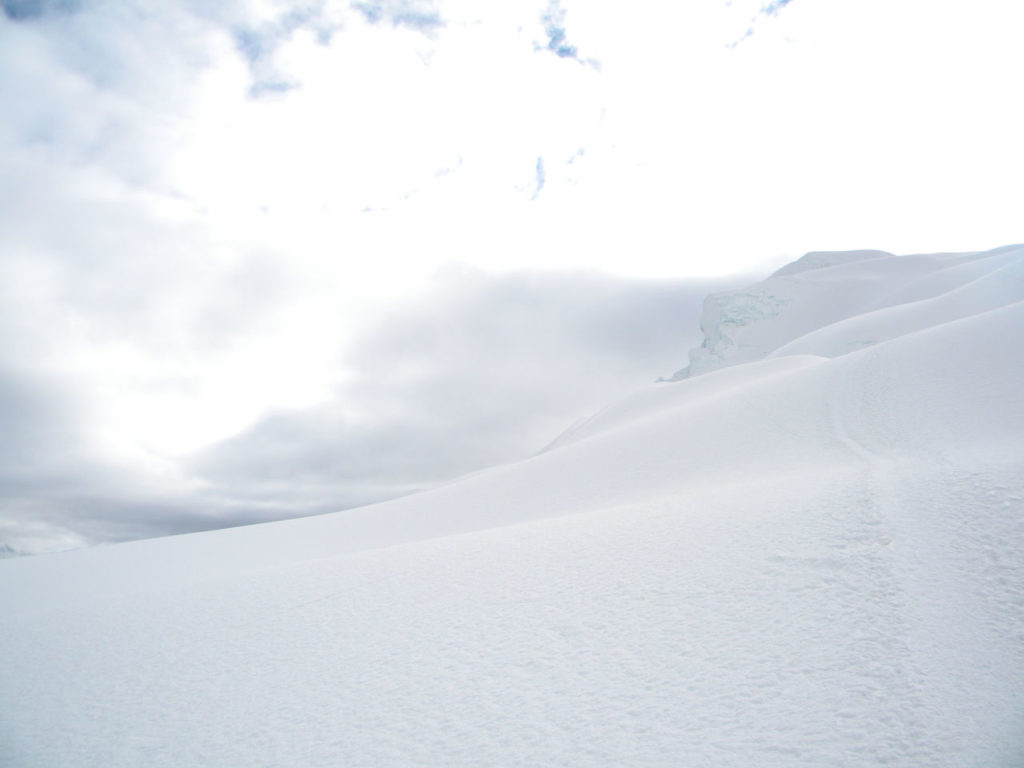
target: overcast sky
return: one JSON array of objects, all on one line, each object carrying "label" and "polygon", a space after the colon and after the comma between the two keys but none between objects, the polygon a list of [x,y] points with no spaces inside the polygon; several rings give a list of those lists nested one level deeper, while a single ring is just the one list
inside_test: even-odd
[{"label": "overcast sky", "polygon": [[684,365],[704,293],[761,275],[808,250],[872,247],[897,252],[980,249],[1021,240],[1024,113],[1019,96],[1021,5],[1003,0],[822,0],[558,1],[414,0],[318,1],[0,0],[0,467],[0,548],[36,551],[332,509],[399,493],[539,449],[566,426],[611,399]]}]

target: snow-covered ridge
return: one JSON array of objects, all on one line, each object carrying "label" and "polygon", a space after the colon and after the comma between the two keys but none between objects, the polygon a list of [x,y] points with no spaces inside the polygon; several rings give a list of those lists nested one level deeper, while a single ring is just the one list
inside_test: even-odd
[{"label": "snow-covered ridge", "polygon": [[674,380],[695,376],[726,366],[750,362],[770,355],[809,353],[833,358],[927,326],[932,323],[975,314],[1024,299],[1024,247],[1014,245],[985,252],[897,257],[881,251],[813,252],[774,273],[769,278],[746,289],[715,294],[706,298],[700,322],[705,337],[701,347],[690,351],[689,365],[672,376]]}]

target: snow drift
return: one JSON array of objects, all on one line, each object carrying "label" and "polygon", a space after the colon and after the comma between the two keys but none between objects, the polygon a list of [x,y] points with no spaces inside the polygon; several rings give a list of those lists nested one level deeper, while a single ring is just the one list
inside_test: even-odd
[{"label": "snow drift", "polygon": [[878,252],[810,254],[750,289],[709,298],[702,319],[706,339],[681,381],[654,385],[603,411],[532,459],[485,471],[416,496],[327,516],[1,562],[0,764],[7,766],[353,765],[1024,766],[1024,344],[1024,246],[980,253],[898,257]]}]

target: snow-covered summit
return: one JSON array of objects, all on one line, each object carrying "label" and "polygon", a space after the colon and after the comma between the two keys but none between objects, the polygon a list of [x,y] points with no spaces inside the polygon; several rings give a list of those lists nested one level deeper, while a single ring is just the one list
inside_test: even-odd
[{"label": "snow-covered summit", "polygon": [[806,271],[843,265],[870,259],[887,258],[893,258],[893,254],[885,251],[875,250],[853,250],[849,251],[811,251],[800,258],[778,269],[771,277],[791,275]]},{"label": "snow-covered summit", "polygon": [[996,308],[1024,298],[1024,285],[1019,278],[1024,270],[1024,246],[1009,246],[985,252],[897,257],[882,251],[813,252],[782,268],[762,282],[741,290],[714,294],[706,299],[700,321],[705,337],[701,347],[690,351],[689,365],[675,374],[674,380],[691,377],[726,366],[749,362],[774,354],[808,353],[834,357],[940,322]]}]

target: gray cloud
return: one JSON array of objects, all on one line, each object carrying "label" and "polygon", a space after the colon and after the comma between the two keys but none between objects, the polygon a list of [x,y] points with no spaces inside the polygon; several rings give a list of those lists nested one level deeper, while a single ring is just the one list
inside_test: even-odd
[{"label": "gray cloud", "polygon": [[776,15],[793,0],[772,0],[761,9],[761,15]]},{"label": "gray cloud", "polygon": [[561,0],[549,0],[547,7],[541,16],[541,20],[547,40],[543,45],[535,45],[535,51],[547,51],[562,59],[570,59],[599,70],[601,64],[595,59],[591,58],[585,59],[580,56],[577,46],[568,42],[568,34],[566,26],[566,11],[561,6]]},{"label": "gray cloud", "polygon": [[548,6],[542,17],[545,32],[548,38],[545,49],[562,58],[578,59],[578,52],[576,46],[567,43],[565,23],[565,11],[561,8],[559,0],[549,0]]},{"label": "gray cloud", "polygon": [[747,28],[742,36],[731,43],[729,47],[735,47],[754,34],[757,26],[758,22],[764,18],[777,16],[782,10],[792,2],[792,0],[771,0],[760,7],[757,12],[751,19]]},{"label": "gray cloud", "polygon": [[524,273],[496,276],[461,271],[438,280],[428,294],[395,312],[360,339],[347,362],[352,375],[329,404],[269,417],[244,433],[197,456],[191,468],[207,483],[209,494],[240,507],[255,501],[283,510],[315,512],[396,496],[479,468],[533,454],[573,423],[615,397],[673,370],[689,345],[700,342],[696,319],[710,284],[625,281],[592,274]]},{"label": "gray cloud", "polygon": [[389,22],[394,26],[403,26],[427,34],[431,34],[443,26],[443,20],[435,3],[430,0],[365,0],[361,2],[352,2],[351,7],[361,13],[367,21],[373,24]]},{"label": "gray cloud", "polygon": [[538,157],[536,162],[535,171],[535,188],[530,199],[531,201],[537,199],[543,189],[546,182],[546,176],[543,157]]},{"label": "gray cloud", "polygon": [[217,47],[223,29],[173,3],[142,9],[132,3],[82,3],[72,16],[51,11],[15,24],[0,18],[0,100],[18,108],[5,110],[0,126],[0,146],[6,161],[0,172],[0,194],[23,184],[50,181],[50,189],[67,196],[72,190],[106,180],[95,176],[96,170],[136,189],[170,186],[164,175],[163,161],[174,146],[183,111],[188,109],[197,77],[209,64],[210,51]]},{"label": "gray cloud", "polygon": [[203,385],[195,369],[216,360],[272,322],[290,297],[289,268],[265,253],[214,253],[202,218],[155,216],[150,201],[165,193],[161,164],[184,82],[197,65],[189,59],[190,43],[180,51],[154,33],[161,21],[160,37],[174,31],[174,17],[141,22],[130,30],[140,49],[124,43],[125,30],[119,17],[82,9],[73,20],[60,20],[41,32],[35,26],[52,23],[45,16],[15,25],[0,18],[0,101],[19,106],[4,113],[0,128],[0,332],[0,549],[28,552],[212,527],[241,520],[230,507],[201,508],[186,483],[162,482],[107,454],[96,437],[106,430],[97,404],[136,391],[187,392]]},{"label": "gray cloud", "polygon": [[0,548],[6,555],[126,539],[158,533],[171,533],[201,525],[194,513],[167,514],[168,508],[147,509],[158,495],[144,481],[98,457],[91,439],[87,405],[73,380],[18,371],[7,368],[0,370],[0,421],[5,431],[0,447]]},{"label": "gray cloud", "polygon": [[[268,415],[248,430],[176,465],[184,481],[167,485],[106,460],[89,441],[96,424],[75,379],[0,371],[0,418],[5,424],[5,442],[0,451],[0,548],[28,552],[200,530],[324,512],[402,495],[479,468],[529,455],[542,448],[561,431],[615,397],[673,370],[697,339],[696,318],[703,295],[722,284],[625,281],[593,274],[524,273],[498,276],[462,270],[448,273],[417,299],[393,310],[361,336],[340,363],[348,375],[329,402],[317,407]],[[241,277],[235,307],[225,300],[222,315],[208,314],[195,320],[196,332],[229,341],[235,320],[258,310],[268,277],[257,266]],[[9,337],[0,351],[11,352]]]},{"label": "gray cloud", "polygon": [[252,79],[249,94],[254,98],[286,92],[300,86],[299,82],[278,68],[275,56],[279,48],[283,45],[300,29],[313,29],[321,43],[328,44],[336,27],[324,21],[322,4],[310,6],[300,5],[283,10],[274,20],[255,25],[238,25],[232,30],[237,51],[248,64]]},{"label": "gray cloud", "polygon": [[319,16],[313,8],[298,7],[289,9],[281,14],[273,21],[253,27],[239,27],[234,30],[234,37],[238,50],[248,63],[253,66],[263,63],[272,56],[281,43],[287,40],[296,30],[311,24]]},{"label": "gray cloud", "polygon": [[68,466],[80,459],[80,447],[82,440],[73,394],[61,387],[58,383],[36,374],[19,372],[6,367],[0,370],[0,421],[3,425],[4,438],[0,443],[0,485],[9,490],[24,491],[42,488],[60,478]]},{"label": "gray cloud", "polygon": [[233,504],[200,498],[189,483],[165,483],[131,465],[112,460],[98,445],[95,438],[98,427],[85,386],[73,377],[21,372],[7,368],[0,370],[0,418],[4,439],[0,443],[0,557],[229,526],[268,519],[252,504],[242,513]]},{"label": "gray cloud", "polygon": [[80,0],[3,0],[0,5],[5,15],[12,20],[21,21],[35,19],[51,14],[71,13],[77,10],[81,5]]},{"label": "gray cloud", "polygon": [[[300,30],[310,30],[321,44],[328,45],[342,26],[342,17],[323,1],[298,3],[284,9],[274,18],[256,25],[241,23],[233,25],[232,33],[236,48],[248,65],[252,78],[249,95],[254,98],[281,95],[301,86],[300,82],[278,65],[276,53]],[[431,0],[367,0],[351,3],[349,7],[371,24],[388,22],[395,27],[406,27],[430,36],[444,24],[439,11]]]}]

